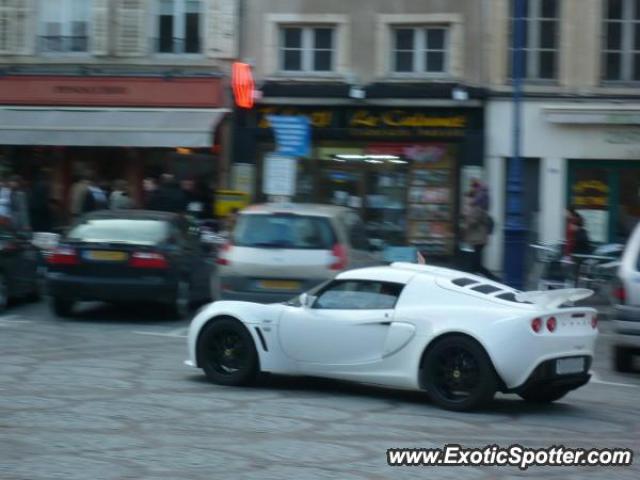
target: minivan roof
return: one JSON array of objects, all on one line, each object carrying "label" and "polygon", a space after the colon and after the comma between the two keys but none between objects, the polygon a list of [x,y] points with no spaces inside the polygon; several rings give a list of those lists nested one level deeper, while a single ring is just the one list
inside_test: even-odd
[{"label": "minivan roof", "polygon": [[255,213],[259,214],[278,213],[288,213],[306,215],[313,215],[331,217],[336,217],[350,210],[346,207],[325,204],[307,203],[265,203],[252,205],[245,208],[239,213]]}]

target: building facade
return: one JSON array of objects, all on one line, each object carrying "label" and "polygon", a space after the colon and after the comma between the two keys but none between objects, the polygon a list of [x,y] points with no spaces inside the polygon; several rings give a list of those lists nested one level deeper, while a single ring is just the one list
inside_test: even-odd
[{"label": "building facade", "polygon": [[392,244],[413,243],[430,256],[452,257],[459,242],[459,214],[464,193],[471,178],[480,172],[484,154],[484,91],[481,87],[487,72],[481,55],[476,54],[487,13],[482,2],[423,0],[349,2],[334,0],[319,2],[312,0],[248,0],[244,1],[241,58],[253,65],[260,96],[253,109],[236,110],[234,130],[235,187],[250,190],[256,200],[264,199],[262,173],[266,158],[276,150],[268,115],[307,115],[312,125],[312,142],[310,154],[298,160],[296,199],[351,206],[360,213],[372,237],[380,237]]},{"label": "building facade", "polygon": [[216,144],[221,142],[220,126],[228,107],[225,82],[230,63],[238,54],[238,23],[239,3],[235,0],[1,0],[0,6],[0,165],[4,173],[19,173],[28,181],[44,171],[50,176],[55,197],[64,211],[68,205],[69,188],[75,177],[89,173],[105,183],[120,178],[128,179],[134,197],[140,203],[142,177],[166,172],[216,182],[225,169]]},{"label": "building facade", "polygon": [[[623,242],[640,217],[640,78],[640,4],[629,0],[529,0],[527,10],[525,78],[522,117],[522,155],[524,159],[524,211],[530,241],[560,242],[565,238],[565,207],[574,206],[583,216],[592,242]],[[487,143],[486,168],[492,191],[492,212],[501,227],[504,216],[508,158],[512,155],[511,132],[513,127],[510,62],[512,0],[490,0],[492,14],[486,35],[489,61],[489,96],[486,109]],[[504,263],[502,228],[497,228],[487,256],[491,267],[499,271]]]}]

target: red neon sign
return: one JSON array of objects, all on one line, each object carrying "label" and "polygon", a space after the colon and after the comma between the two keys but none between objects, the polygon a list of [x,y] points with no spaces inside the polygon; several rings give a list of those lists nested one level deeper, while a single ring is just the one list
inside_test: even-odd
[{"label": "red neon sign", "polygon": [[254,94],[255,86],[251,66],[248,64],[239,62],[235,62],[232,67],[232,75],[231,82],[236,105],[241,108],[251,109],[254,104]]}]

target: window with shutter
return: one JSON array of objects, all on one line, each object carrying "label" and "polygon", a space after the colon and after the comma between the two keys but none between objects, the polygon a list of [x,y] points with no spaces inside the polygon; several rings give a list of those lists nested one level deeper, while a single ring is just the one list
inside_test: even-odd
[{"label": "window with shutter", "polygon": [[92,0],[41,0],[40,5],[39,50],[44,53],[87,53],[89,44],[89,28],[91,17]]},{"label": "window with shutter", "polygon": [[157,35],[155,40],[156,51],[160,53],[181,54],[185,53],[192,54],[201,53],[202,49],[201,34],[202,12],[202,0],[156,0],[158,2],[156,9],[157,13],[156,28]]},{"label": "window with shutter", "polygon": [[117,7],[117,39],[116,48],[118,56],[141,56],[145,54],[146,50],[145,19],[145,14],[146,0],[118,0]]}]

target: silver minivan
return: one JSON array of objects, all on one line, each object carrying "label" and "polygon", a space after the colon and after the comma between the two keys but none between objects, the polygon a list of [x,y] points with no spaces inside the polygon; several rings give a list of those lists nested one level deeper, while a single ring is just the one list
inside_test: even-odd
[{"label": "silver minivan", "polygon": [[228,242],[220,248],[217,261],[218,269],[213,288],[216,299],[242,300],[261,302],[278,302],[290,299],[346,269],[381,264],[381,255],[367,238],[366,231],[357,213],[346,207],[316,204],[271,204],[252,205],[239,213]]}]

